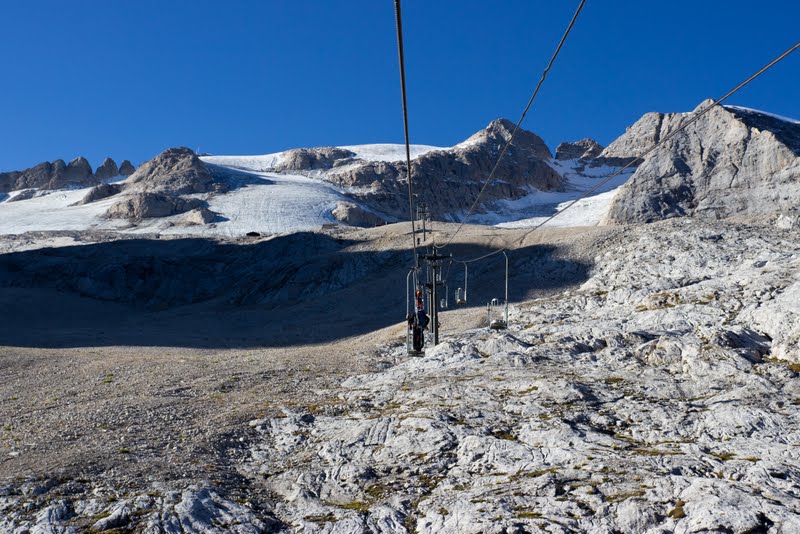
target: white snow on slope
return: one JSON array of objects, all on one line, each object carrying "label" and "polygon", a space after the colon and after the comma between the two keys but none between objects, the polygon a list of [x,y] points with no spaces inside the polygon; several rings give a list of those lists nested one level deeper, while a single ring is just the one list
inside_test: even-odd
[{"label": "white snow on slope", "polygon": [[767,116],[790,123],[795,124],[800,124],[799,120],[775,114],[755,109],[745,107],[729,105],[725,105],[724,108],[729,109],[745,112],[761,114]]},{"label": "white snow on slope", "polygon": [[[300,176],[264,173],[258,173],[265,183],[247,185],[222,195],[213,196],[208,200],[209,208],[227,220],[214,223],[213,229],[206,226],[174,227],[164,229],[162,233],[240,236],[251,231],[262,233],[279,233],[319,229],[323,224],[336,222],[331,212],[340,201],[352,201],[333,187],[321,181]],[[171,219],[180,219],[179,215]]]},{"label": "white snow on slope", "polygon": [[70,206],[83,198],[90,189],[62,190],[49,192],[28,200],[0,203],[0,234],[17,234],[30,231],[87,230],[115,230],[133,234],[144,233],[181,234],[219,236],[240,236],[251,231],[267,234],[317,229],[323,224],[335,222],[331,212],[339,201],[349,200],[333,187],[321,181],[299,176],[258,173],[263,182],[250,184],[219,195],[191,195],[207,200],[210,209],[220,215],[222,220],[208,225],[184,226],[178,224],[184,215],[143,220],[133,227],[125,220],[107,219],[102,216],[110,206],[122,198],[115,196],[82,206]]},{"label": "white snow on slope", "polygon": [[270,154],[251,156],[201,156],[200,159],[206,163],[227,167],[235,169],[259,172],[264,172],[272,170],[285,159],[284,152]]},{"label": "white snow on slope", "polygon": [[[473,216],[469,222],[481,224],[489,224],[509,228],[523,228],[536,226],[567,207],[578,198],[597,185],[605,178],[618,171],[620,167],[602,166],[592,167],[586,166],[579,160],[553,160],[549,164],[567,180],[567,190],[562,192],[546,192],[535,190],[525,197],[515,200],[500,201],[495,204],[492,212]],[[604,218],[617,191],[637,169],[629,168],[600,187],[588,197],[579,201],[547,224],[554,227],[596,226]]]},{"label": "white snow on slope", "polygon": [[[122,197],[115,196],[83,206],[71,206],[88,193],[88,188],[37,193],[34,198],[17,202],[0,202],[0,234],[16,234],[30,231],[85,230],[114,230],[129,233],[152,233],[218,236],[240,236],[251,231],[267,234],[319,229],[323,224],[336,222],[331,213],[340,201],[356,202],[330,183],[320,179],[266,172],[282,160],[283,153],[258,156],[202,156],[202,160],[209,164],[246,171],[252,175],[253,182],[224,194],[195,196],[207,201],[210,209],[221,216],[219,220],[207,225],[187,226],[179,224],[184,215],[144,220],[132,226],[128,221],[105,219],[102,214]],[[595,185],[617,169],[612,167],[583,167],[579,160],[549,162],[554,169],[568,180],[568,190],[563,192],[544,192],[532,190],[530,194],[518,200],[496,202],[489,213],[473,215],[468,222],[509,227],[529,227],[538,224]],[[596,226],[607,211],[617,188],[625,182],[635,170],[631,169],[603,186],[597,193],[581,201],[549,224],[555,226]],[[372,144],[342,147],[356,153],[359,158],[366,160],[392,161],[405,158],[403,145]],[[413,145],[412,157],[440,148],[426,145]]]},{"label": "white snow on slope", "polygon": [[118,199],[113,197],[82,206],[70,206],[82,199],[90,189],[59,190],[52,191],[30,199],[14,202],[3,202],[0,206],[0,234],[16,234],[32,231],[85,230],[95,229],[107,230],[128,226],[126,221],[115,221],[104,219],[100,216]]},{"label": "white snow on slope", "polygon": [[[401,144],[366,144],[364,145],[359,145],[341,146],[340,148],[354,152],[357,158],[368,161],[383,161],[387,162],[402,161],[406,159],[405,145]],[[437,150],[446,150],[448,148],[425,145],[410,145],[410,157],[414,159],[426,153]]]},{"label": "white snow on slope", "polygon": [[[261,172],[271,171],[285,159],[285,151],[271,154],[246,156],[200,156],[201,160],[207,163],[242,170]],[[355,158],[367,161],[382,161],[389,162],[405,160],[405,144],[364,144],[333,147],[355,152]],[[426,153],[436,150],[443,150],[447,148],[425,145],[410,145],[410,153],[412,160]]]}]

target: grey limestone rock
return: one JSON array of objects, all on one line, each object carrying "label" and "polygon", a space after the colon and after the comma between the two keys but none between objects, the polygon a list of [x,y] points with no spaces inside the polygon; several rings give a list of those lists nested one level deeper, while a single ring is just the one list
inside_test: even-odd
[{"label": "grey limestone rock", "polygon": [[335,147],[321,147],[309,149],[303,148],[290,150],[284,153],[285,156],[282,162],[276,166],[275,170],[279,172],[283,171],[300,170],[312,170],[329,169],[336,165],[354,157],[356,155],[351,151]]},{"label": "grey limestone rock", "polygon": [[66,165],[63,160],[57,160],[53,162],[43,162],[31,168],[21,171],[14,171],[0,175],[0,186],[4,191],[8,191],[31,188],[37,188],[52,189],[57,187],[64,182],[65,178]]},{"label": "grey limestone rock", "polygon": [[84,187],[94,185],[96,181],[89,162],[83,157],[74,158],[68,165],[61,158],[53,162],[44,162],[25,170],[0,173],[0,192],[5,192],[28,188],[49,190],[60,189],[68,186],[75,187]]},{"label": "grey limestone rock", "polygon": [[123,190],[123,186],[120,184],[110,184],[102,183],[93,187],[76,205],[84,205],[118,194]]},{"label": "grey limestone rock", "polygon": [[376,215],[363,209],[354,203],[344,202],[340,202],[332,212],[332,215],[339,221],[352,226],[365,227],[372,227],[381,225],[386,223],[383,219]]},{"label": "grey limestone rock", "polygon": [[142,164],[129,178],[128,191],[172,194],[176,195],[196,193],[221,192],[227,189],[223,183],[215,181],[205,164],[190,149],[183,147],[166,149],[154,158]]},{"label": "grey limestone rock", "polygon": [[177,224],[187,226],[204,225],[213,222],[219,215],[205,207],[200,207],[187,212],[180,220]]},{"label": "grey limestone rock", "polygon": [[96,169],[95,176],[97,180],[102,180],[112,178],[117,176],[120,174],[117,165],[113,159],[106,157],[100,166]]},{"label": "grey limestone rock", "polygon": [[120,164],[119,169],[119,174],[126,177],[132,175],[136,169],[130,161],[126,159]]},{"label": "grey limestone rock", "polygon": [[675,220],[610,232],[590,278],[579,288],[511,308],[509,330],[493,334],[481,328],[446,337],[421,358],[407,358],[403,342],[382,349],[398,363],[372,374],[350,377],[331,393],[332,411],[286,405],[275,417],[250,422],[257,433],[242,471],[262,481],[275,495],[277,517],[300,531],[315,531],[317,518],[325,517],[327,532],[376,531],[404,531],[393,520],[418,532],[795,532],[800,522],[800,498],[789,490],[800,476],[797,446],[797,375],[787,361],[797,361],[799,286],[796,280],[798,241],[793,233],[766,227],[757,228],[716,221]]},{"label": "grey limestone rock", "polygon": [[558,145],[556,149],[556,160],[585,159],[592,159],[597,157],[605,148],[593,139],[585,138],[575,142],[564,142]]},{"label": "grey limestone rock", "polygon": [[107,211],[105,215],[109,218],[139,220],[147,218],[164,217],[186,212],[204,205],[202,200],[191,198],[185,198],[163,194],[148,192],[143,193],[136,193],[114,204]]},{"label": "grey limestone rock", "polygon": [[[497,119],[465,141],[449,149],[431,151],[412,160],[411,169],[415,192],[419,202],[427,204],[433,218],[450,219],[473,202],[498,159],[500,152],[514,130],[514,124],[504,119]],[[377,212],[399,219],[407,218],[407,175],[404,161],[367,161],[355,158],[355,154],[347,150],[325,147],[316,149],[302,149],[288,152],[286,157],[274,170],[315,176],[347,189],[349,194]],[[550,191],[563,189],[563,179],[547,162],[552,159],[552,155],[543,140],[531,132],[520,129],[499,165],[494,179],[487,187],[482,196],[483,204],[489,204],[500,199],[517,199],[530,193],[532,189]],[[447,188],[448,195],[441,195],[442,188]]]},{"label": "grey limestone rock", "polygon": [[[672,217],[689,216],[704,218],[757,217],[792,209],[800,203],[800,125],[763,114],[733,107],[717,106],[647,157],[613,201],[606,222],[611,223],[643,223]],[[638,153],[676,130],[689,114],[648,113],[602,153],[602,157],[627,157]],[[707,100],[698,108],[710,105],[713,101]]]},{"label": "grey limestone rock", "polygon": [[64,177],[64,181],[63,185],[76,185],[81,186],[90,185],[95,182],[91,166],[85,157],[78,157],[70,161],[65,170]]},{"label": "grey limestone rock", "polygon": [[23,171],[12,171],[0,173],[0,193],[6,193],[13,190],[18,189],[17,184],[19,178],[23,173]]},{"label": "grey limestone rock", "polygon": [[13,202],[27,200],[32,198],[35,196],[37,189],[24,189],[8,199],[7,202]]}]

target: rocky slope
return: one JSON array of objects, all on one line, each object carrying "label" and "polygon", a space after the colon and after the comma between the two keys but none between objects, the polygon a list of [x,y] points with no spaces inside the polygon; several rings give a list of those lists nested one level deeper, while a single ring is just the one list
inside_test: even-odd
[{"label": "rocky slope", "polygon": [[[78,204],[83,205],[116,195],[121,196],[106,212],[107,218],[137,220],[167,217],[199,208],[206,209],[206,203],[198,198],[190,198],[185,195],[221,193],[228,191],[227,182],[219,177],[215,177],[201,160],[189,148],[180,147],[168,149],[144,163],[121,184],[99,184],[92,188]],[[116,168],[114,162],[106,160],[101,168],[105,174]],[[123,168],[116,170],[117,174],[130,171],[130,165],[127,161],[123,163]],[[197,220],[213,220],[214,216],[210,212]]]},{"label": "rocky slope", "polygon": [[[106,158],[94,174],[91,166],[85,158],[79,156],[67,164],[61,159],[51,162],[44,162],[31,168],[22,171],[0,172],[0,193],[27,189],[54,190],[70,187],[87,187],[95,185],[99,181],[119,175],[125,175],[111,158]],[[125,172],[129,172],[133,167],[126,159],[123,165]]]},{"label": "rocky slope", "polygon": [[[794,209],[800,200],[800,124],[763,113],[742,108],[717,106],[646,159],[613,201],[606,221],[613,223],[642,223],[671,217],[688,216],[704,218],[723,218],[733,216],[755,217]],[[690,114],[672,113],[648,113],[601,153],[601,157],[620,158],[635,156],[674,131]],[[707,106],[713,101],[706,100],[697,109]]]},{"label": "rocky slope", "polygon": [[304,410],[286,409],[284,417],[252,422],[258,438],[243,472],[258,477],[278,496],[275,514],[295,529],[334,532],[357,530],[439,532],[497,532],[543,530],[555,532],[788,532],[800,528],[800,466],[798,412],[798,300],[798,241],[784,231],[682,222],[635,229],[604,250],[593,276],[579,291],[522,305],[511,314],[515,325],[506,335],[475,331],[428,351],[424,359],[410,360],[385,372],[353,378],[326,403]]},{"label": "rocky slope", "polygon": [[[463,142],[451,148],[429,151],[413,159],[411,164],[415,194],[419,203],[427,205],[433,218],[448,220],[456,219],[476,198],[483,182],[487,178],[515,125],[504,119],[498,119]],[[263,170],[299,174],[321,178],[343,188],[355,199],[375,211],[400,220],[408,218],[407,182],[404,161],[371,161],[357,158],[354,152],[341,148],[324,147],[289,151],[272,166]],[[541,138],[525,130],[520,130],[500,164],[494,180],[487,188],[481,202],[487,206],[498,200],[516,200],[535,191],[561,191],[565,185],[562,178],[548,163],[553,156]],[[447,191],[446,195],[440,194],[444,187]]]},{"label": "rocky slope", "polygon": [[[405,359],[403,344],[382,347],[387,369],[350,378],[309,404],[270,404],[270,415],[253,421],[225,445],[227,457],[236,459],[241,479],[183,486],[157,482],[149,492],[94,485],[89,481],[51,479],[10,483],[0,491],[0,527],[8,531],[129,528],[146,532],[179,532],[188,528],[217,532],[301,531],[306,532],[711,532],[793,532],[800,529],[800,386],[800,322],[800,241],[793,230],[681,219],[608,232],[598,247],[592,277],[578,289],[513,307],[509,332],[496,333],[481,329],[450,337],[418,359]],[[253,503],[245,495],[270,495]]]},{"label": "rocky slope", "polygon": [[605,148],[593,139],[585,138],[575,142],[566,142],[559,144],[556,150],[556,160],[585,159],[583,160],[593,159],[599,156]]}]

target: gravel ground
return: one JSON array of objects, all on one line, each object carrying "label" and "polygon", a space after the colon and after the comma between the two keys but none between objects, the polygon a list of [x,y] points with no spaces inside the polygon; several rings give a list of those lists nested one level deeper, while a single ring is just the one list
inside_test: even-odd
[{"label": "gravel ground", "polygon": [[[264,511],[255,531],[269,529],[274,500],[269,489],[252,484],[238,467],[248,456],[252,430],[246,422],[276,416],[289,406],[307,407],[326,403],[346,378],[391,367],[399,360],[381,350],[403,338],[405,267],[401,263],[376,273],[376,283],[310,295],[306,300],[289,303],[288,311],[267,306],[232,307],[208,302],[161,311],[92,299],[45,284],[29,287],[7,284],[0,299],[10,313],[0,332],[0,338],[24,340],[23,346],[0,346],[0,500],[0,509],[18,520],[0,526],[21,528],[43,514],[48,518],[69,517],[69,528],[89,528],[87,516],[114,515],[96,504],[75,507],[88,496],[105,501],[157,492],[162,500],[150,507],[180,506],[182,502],[245,502]],[[518,254],[511,282],[528,287],[523,296],[553,294],[585,279],[582,267],[590,259],[584,242],[594,242],[615,231],[595,230],[556,230]],[[92,245],[113,241],[113,235],[64,233],[4,237],[1,246],[6,255],[57,246]],[[409,237],[403,224],[335,235],[348,243],[345,254],[403,249]],[[522,233],[469,226],[459,237],[463,253],[481,252],[505,239]],[[481,305],[443,313],[444,333],[452,333],[477,327],[486,319]],[[478,304],[502,288],[502,268],[492,265],[470,274]],[[148,346],[156,332],[186,332],[187,346]],[[233,348],[202,346],[202,340],[217,335],[230,337]],[[51,499],[66,495],[85,496],[59,508]],[[358,321],[373,325],[368,333],[349,336]],[[348,314],[353,298],[360,299],[366,314]],[[303,332],[327,341],[310,344],[297,343]],[[273,328],[268,347],[260,343],[270,324]],[[133,343],[121,346],[113,344],[114,339],[131,339]],[[439,225],[438,238],[455,226]],[[388,293],[399,306],[384,304]],[[153,531],[170,531],[164,522]],[[198,489],[186,498],[186,488]]]}]

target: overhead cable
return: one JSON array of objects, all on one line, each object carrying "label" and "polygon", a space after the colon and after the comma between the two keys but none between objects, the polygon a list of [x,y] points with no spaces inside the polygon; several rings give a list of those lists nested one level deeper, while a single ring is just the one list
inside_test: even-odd
[{"label": "overhead cable", "polygon": [[521,244],[530,233],[540,228],[596,191],[601,187],[641,160],[701,118],[711,110],[744,87],[800,47],[800,42],[798,42],[732,89],[705,108],[699,110],[687,121],[680,124],[678,128],[650,147],[630,162],[602,180],[563,208],[526,232],[520,239]]},{"label": "overhead cable", "polygon": [[477,196],[471,206],[454,233],[447,241],[444,245],[435,245],[440,249],[446,247],[452,242],[476,207],[480,199],[487,187],[492,181],[502,159],[510,146],[522,123],[530,109],[549,72],[562,48],[580,13],[584,5],[586,0],[581,0],[578,7],[549,62],[542,74],[540,79],[523,112],[496,161],[489,175],[484,182]]},{"label": "overhead cable", "polygon": [[394,0],[395,8],[399,63],[401,88],[406,157],[406,167],[408,184],[409,206],[413,252],[414,256],[414,266],[418,268],[418,259],[416,243],[416,236],[413,199],[413,184],[411,168],[410,148],[407,105],[406,84],[405,78],[404,53],[401,7],[400,0]]}]

